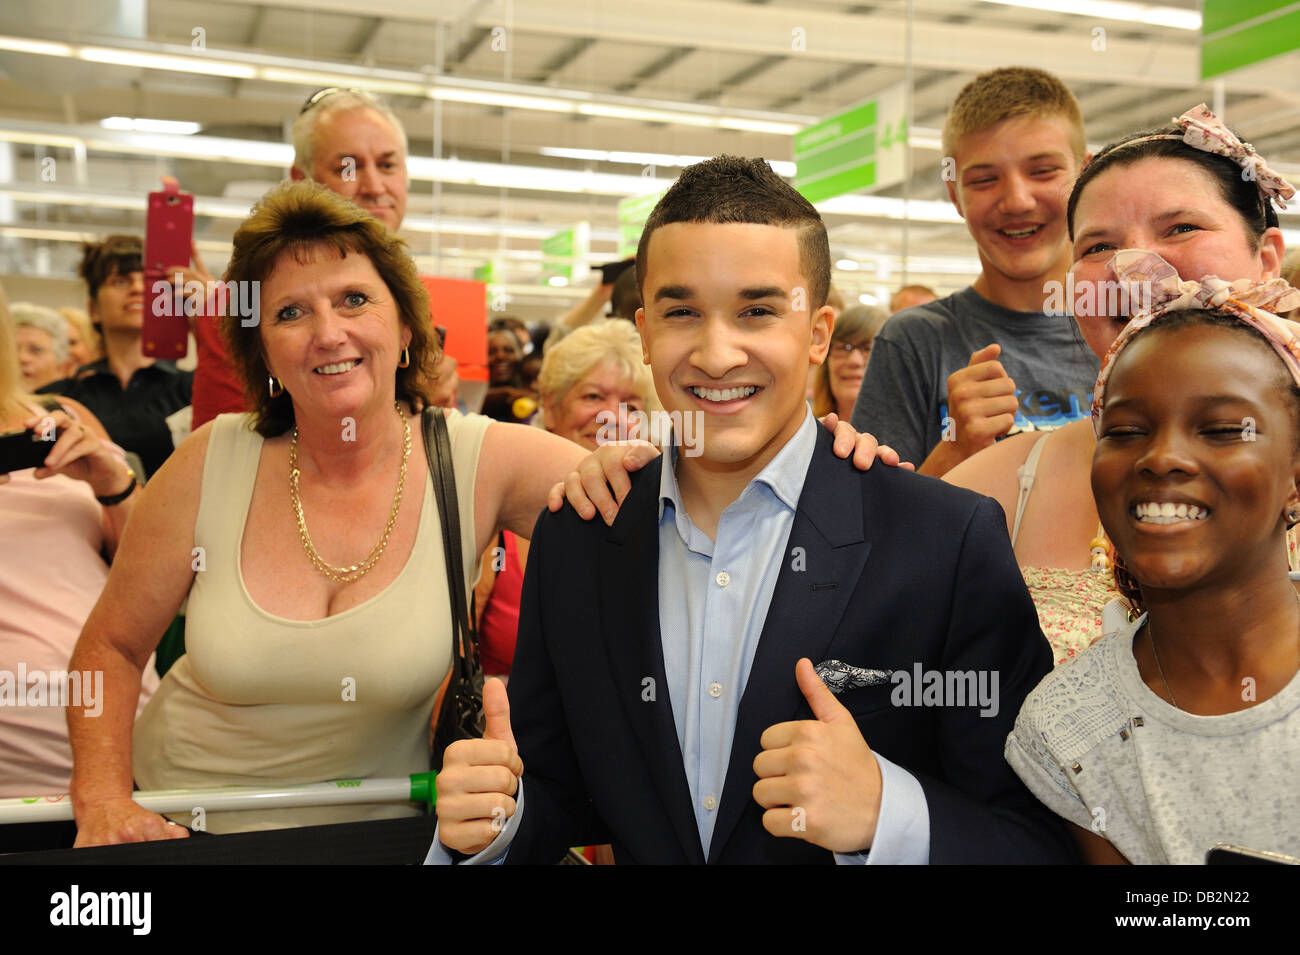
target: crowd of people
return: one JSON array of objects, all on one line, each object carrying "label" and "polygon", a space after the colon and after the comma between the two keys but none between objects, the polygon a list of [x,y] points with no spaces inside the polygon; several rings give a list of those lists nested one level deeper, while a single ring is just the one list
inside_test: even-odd
[{"label": "crowd of people", "polygon": [[[191,836],[191,816],[143,810],[131,792],[403,776],[424,770],[456,655],[450,555],[458,548],[484,670],[484,735],[448,746],[440,768],[432,863],[554,863],[572,846],[606,846],[605,862],[989,862],[1198,863],[1218,843],[1300,857],[1300,813],[1284,788],[1300,762],[1300,566],[1290,529],[1300,523],[1300,332],[1296,264],[1287,258],[1276,210],[1296,191],[1203,105],[1088,154],[1081,113],[1069,88],[1041,69],[1003,68],[978,76],[955,97],[942,133],[957,174],[946,186],[980,256],[980,276],[947,297],[910,284],[884,308],[839,300],[821,215],[763,161],[723,156],[687,167],[647,218],[634,261],[609,267],[583,303],[543,327],[499,315],[486,330],[489,383],[479,414],[463,407],[437,315],[403,240],[408,142],[396,116],[365,91],[327,89],[310,98],[293,124],[294,167],[238,227],[223,281],[260,289],[260,321],[251,327],[232,309],[190,316],[198,363],[193,373],[143,354],[141,240],[115,235],[85,246],[86,313],[0,301],[1,429],[48,441],[41,463],[0,474],[0,520],[28,543],[0,573],[0,659],[29,671],[101,674],[103,693],[58,707],[0,707],[0,796],[71,792],[77,846]],[[412,815],[415,804],[208,812],[200,832],[222,833]],[[434,487],[453,474],[459,513],[440,513]],[[168,273],[212,281],[198,253]],[[450,460],[425,443],[445,425]]]}]

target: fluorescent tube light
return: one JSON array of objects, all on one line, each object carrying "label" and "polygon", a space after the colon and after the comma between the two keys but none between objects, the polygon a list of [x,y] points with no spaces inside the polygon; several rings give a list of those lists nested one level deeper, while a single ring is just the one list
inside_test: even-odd
[{"label": "fluorescent tube light", "polygon": [[255,78],[258,72],[252,65],[202,57],[188,57],[120,49],[86,46],[77,50],[77,56],[83,60],[113,65],[249,79]]},{"label": "fluorescent tube light", "polygon": [[99,124],[102,128],[127,131],[179,135],[194,135],[201,131],[201,124],[192,122],[174,121],[130,117],[114,116],[101,119]]},{"label": "fluorescent tube light", "polygon": [[1203,19],[1198,11],[1179,8],[1116,0],[985,0],[989,2],[1030,9],[1043,12],[1055,12],[1139,23],[1193,31],[1200,30]]}]

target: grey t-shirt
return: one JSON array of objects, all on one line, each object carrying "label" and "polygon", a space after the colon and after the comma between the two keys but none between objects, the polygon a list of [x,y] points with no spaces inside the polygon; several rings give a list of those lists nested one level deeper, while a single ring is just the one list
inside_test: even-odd
[{"label": "grey t-shirt", "polygon": [[1156,694],[1142,681],[1132,650],[1134,635],[1146,618],[1129,624],[1118,600],[1105,608],[1102,640],[1048,675],[1026,699],[1004,749],[1007,761],[1039,800],[1065,819],[1105,837],[1133,864],[1202,864],[1210,847],[1224,843],[1300,856],[1300,802],[1295,791],[1300,772],[1300,673],[1273,697],[1238,712],[1214,716],[1197,716],[1176,708]]},{"label": "grey t-shirt", "polygon": [[1030,430],[1050,430],[1087,415],[1100,363],[1076,329],[1072,317],[1009,310],[986,300],[970,286],[945,298],[905,310],[891,317],[877,334],[852,417],[853,427],[895,448],[904,460],[920,465],[942,438],[947,409],[947,377],[969,364],[971,354],[995,342],[1003,347],[999,360],[1015,383],[1020,404],[1011,433]]}]

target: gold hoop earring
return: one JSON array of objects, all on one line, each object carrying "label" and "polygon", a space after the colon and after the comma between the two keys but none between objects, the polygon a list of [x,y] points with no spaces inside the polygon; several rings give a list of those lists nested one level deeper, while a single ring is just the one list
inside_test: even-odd
[{"label": "gold hoop earring", "polygon": [[281,383],[272,375],[268,374],[268,398],[274,398],[284,393],[284,389]]},{"label": "gold hoop earring", "polygon": [[404,348],[402,352],[401,357],[397,365],[398,368],[406,368],[410,366],[409,348]]}]

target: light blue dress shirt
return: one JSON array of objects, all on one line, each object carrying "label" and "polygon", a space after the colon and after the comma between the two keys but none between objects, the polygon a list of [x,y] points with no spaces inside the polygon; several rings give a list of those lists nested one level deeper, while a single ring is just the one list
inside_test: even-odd
[{"label": "light blue dress shirt", "polygon": [[[771,603],[816,440],[817,423],[809,410],[799,430],[721,515],[715,542],[694,525],[682,504],[676,474],[677,450],[674,445],[662,468],[659,507],[659,610],[662,647],[672,708],[703,851],[708,854],[730,758],[739,706]],[[926,863],[929,852],[928,808],[922,788],[913,776],[878,755],[884,787],[874,851],[868,853],[835,854],[837,863]]]},{"label": "light blue dress shirt", "polygon": [[[715,542],[694,525],[682,504],[676,475],[677,449],[671,443],[662,468],[659,503],[658,603],[665,675],[702,848],[708,854],[726,776],[740,703],[768,612],[816,440],[816,421],[809,410],[799,430],[721,515]],[[875,838],[870,853],[834,854],[839,864],[925,864],[929,856],[929,810],[922,787],[912,774],[875,753],[882,775],[882,799]],[[502,861],[523,812],[522,784],[516,813],[492,844],[468,862],[484,864]],[[451,862],[436,835],[426,863]]]}]

